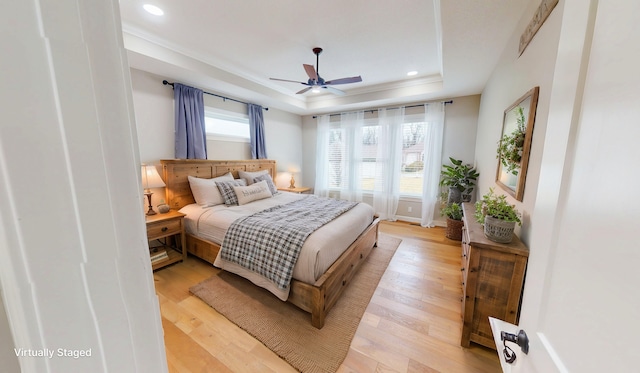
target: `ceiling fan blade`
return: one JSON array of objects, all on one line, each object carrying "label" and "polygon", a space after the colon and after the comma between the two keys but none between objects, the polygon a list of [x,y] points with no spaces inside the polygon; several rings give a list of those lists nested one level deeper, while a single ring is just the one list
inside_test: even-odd
[{"label": "ceiling fan blade", "polygon": [[301,84],[307,85],[307,83],[305,82],[296,81],[283,79],[273,78],[268,78],[271,80],[280,81],[296,83]]},{"label": "ceiling fan blade", "polygon": [[305,88],[295,93],[298,94],[302,94],[312,89],[314,87],[309,87]]},{"label": "ceiling fan blade", "polygon": [[350,77],[346,78],[336,79],[330,81],[326,81],[325,84],[328,85],[332,85],[345,84],[352,83],[361,82],[362,80],[361,76],[358,76],[354,77]]},{"label": "ceiling fan blade", "polygon": [[346,93],[338,89],[334,88],[330,86],[323,86],[322,88],[326,89],[332,93],[342,96]]},{"label": "ceiling fan blade", "polygon": [[305,71],[311,80],[317,81],[318,79],[317,73],[313,65],[303,64]]},{"label": "ceiling fan blade", "polygon": [[323,52],[322,48],[317,47],[313,48],[313,52],[316,56],[316,65],[303,64],[304,69],[309,78],[308,82],[303,82],[285,79],[269,78],[272,80],[287,82],[297,83],[308,86],[295,94],[302,94],[312,89],[317,88],[323,88],[336,95],[345,95],[346,93],[338,89],[331,87],[331,85],[336,85],[362,82],[361,76],[348,77],[326,81],[319,75],[319,55]]}]

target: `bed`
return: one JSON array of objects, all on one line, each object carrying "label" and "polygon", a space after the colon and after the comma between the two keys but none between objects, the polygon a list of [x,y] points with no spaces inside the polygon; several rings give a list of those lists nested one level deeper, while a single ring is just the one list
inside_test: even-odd
[{"label": "bed", "polygon": [[[374,216],[364,226],[361,233],[354,240],[323,273],[314,275],[315,281],[311,279],[300,280],[295,277],[291,280],[287,301],[310,313],[312,325],[322,329],[327,314],[350,282],[353,276],[375,246],[377,241],[379,219]],[[253,172],[264,170],[275,180],[276,174],[276,162],[272,160],[239,160],[235,161],[199,160],[162,160],[163,174],[166,185],[166,199],[171,208],[186,211],[188,216],[197,209],[188,210],[195,203],[188,180],[189,176],[207,179],[231,173],[238,179],[240,171]],[[188,229],[186,240],[188,252],[214,265],[220,249],[220,240],[213,236],[200,236],[192,229]],[[193,223],[188,220],[186,224],[187,228]],[[283,199],[295,197],[285,195]]]}]

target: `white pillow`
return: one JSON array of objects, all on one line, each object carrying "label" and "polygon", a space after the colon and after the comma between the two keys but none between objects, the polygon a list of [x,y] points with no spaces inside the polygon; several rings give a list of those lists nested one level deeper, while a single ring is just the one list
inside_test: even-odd
[{"label": "white pillow", "polygon": [[217,187],[215,181],[230,181],[234,180],[233,175],[229,172],[228,174],[210,179],[206,179],[188,176],[189,183],[192,193],[197,204],[204,207],[209,207],[225,203],[224,200]]},{"label": "white pillow", "polygon": [[270,172],[267,170],[259,170],[261,171],[250,172],[242,171],[238,171],[239,175],[239,178],[244,179],[247,184],[248,185],[252,185],[254,182],[254,178],[262,175],[267,174]]},{"label": "white pillow", "polygon": [[249,186],[234,186],[233,188],[238,200],[238,205],[243,205],[253,201],[272,197],[272,193],[269,189],[266,181],[261,181]]}]

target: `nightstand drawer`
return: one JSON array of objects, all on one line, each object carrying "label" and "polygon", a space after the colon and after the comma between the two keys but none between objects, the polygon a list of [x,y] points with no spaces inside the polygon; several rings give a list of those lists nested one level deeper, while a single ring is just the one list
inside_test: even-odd
[{"label": "nightstand drawer", "polygon": [[171,235],[178,234],[182,233],[182,227],[181,229],[182,219],[173,219],[171,220],[158,222],[156,223],[149,223],[147,226],[147,235],[149,240],[160,238]]},{"label": "nightstand drawer", "polygon": [[153,242],[150,257],[152,268],[154,271],[180,261],[184,261],[187,257],[186,242],[183,220],[185,214],[179,212],[172,210],[164,214],[157,214],[145,217],[147,236],[149,241],[161,240],[157,242]]}]

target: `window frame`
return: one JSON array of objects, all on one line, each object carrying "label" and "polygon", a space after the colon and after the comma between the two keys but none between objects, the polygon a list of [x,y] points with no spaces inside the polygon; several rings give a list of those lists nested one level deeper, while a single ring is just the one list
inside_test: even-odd
[{"label": "window frame", "polygon": [[[419,123],[423,126],[426,126],[423,115],[419,114],[409,114],[405,116],[405,121],[401,126],[414,123]],[[400,191],[400,200],[407,201],[422,201],[422,191],[415,193],[409,193]],[[379,125],[377,118],[366,118],[363,127],[374,127]],[[342,192],[345,188],[342,187],[328,186],[328,191],[333,192]],[[361,190],[363,196],[373,196],[373,190],[365,189]],[[330,131],[337,129],[343,130],[338,124],[330,123]],[[421,171],[422,181],[424,184],[424,175]],[[364,162],[366,158],[362,158],[361,161]]]},{"label": "window frame", "polygon": [[[211,140],[218,141],[250,143],[249,122],[249,115],[210,107],[205,107],[205,129],[207,141]],[[209,118],[239,123],[247,125],[247,136],[242,136],[230,135],[219,133],[210,132],[206,131],[206,124],[207,118]]]}]

